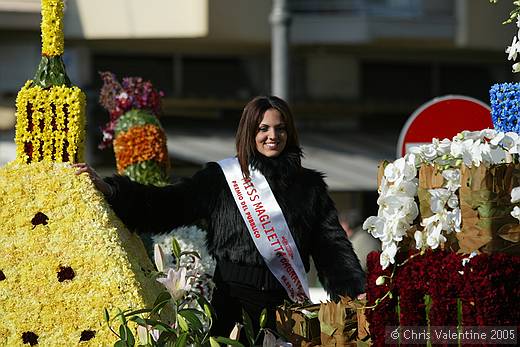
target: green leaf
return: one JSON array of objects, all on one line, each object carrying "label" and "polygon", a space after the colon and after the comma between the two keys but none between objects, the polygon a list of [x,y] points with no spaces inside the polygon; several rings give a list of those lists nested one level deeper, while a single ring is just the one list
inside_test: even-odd
[{"label": "green leaf", "polygon": [[177,261],[180,257],[181,253],[181,248],[178,242],[175,238],[172,238],[172,251],[175,258]]},{"label": "green leaf", "polygon": [[33,80],[34,84],[43,88],[48,88],[52,86],[60,86],[64,85],[68,87],[72,85],[66,73],[65,66],[61,56],[42,56]]},{"label": "green leaf", "polygon": [[114,128],[115,134],[116,136],[123,132],[127,131],[131,128],[136,127],[147,125],[154,125],[161,129],[161,125],[157,117],[147,110],[139,109],[131,109],[122,115],[118,118]]},{"label": "green leaf", "polygon": [[242,347],[246,347],[243,344],[238,341],[234,340],[224,337],[218,336],[220,337],[215,337],[215,340],[220,343],[227,345]]},{"label": "green leaf", "polygon": [[174,346],[177,347],[185,347],[186,345],[187,340],[188,336],[188,333],[184,333],[180,335],[176,341]]},{"label": "green leaf", "polygon": [[210,347],[220,347],[220,345],[214,337],[210,337]]},{"label": "green leaf", "polygon": [[129,327],[127,326],[125,326],[126,333],[127,339],[127,344],[130,346],[134,346],[135,344],[135,339],[133,333]]},{"label": "green leaf", "polygon": [[202,309],[203,307],[204,312],[208,318],[215,317],[216,315],[211,305],[203,296],[199,296],[197,299],[197,302]]},{"label": "green leaf", "polygon": [[195,313],[190,310],[186,309],[185,310],[181,310],[177,313],[186,319],[192,327],[193,329],[198,330],[202,330],[203,326],[198,317]]},{"label": "green leaf", "polygon": [[128,347],[128,344],[124,341],[121,340],[117,341],[115,344],[114,342],[114,347]]},{"label": "green leaf", "polygon": [[189,329],[188,324],[185,318],[181,315],[180,315],[177,317],[180,328],[184,331],[188,331]]},{"label": "green leaf", "polygon": [[131,317],[129,320],[134,322],[142,326],[146,326],[145,318],[144,320],[143,318],[138,316],[133,316],[135,317]]},{"label": "green leaf", "polygon": [[261,313],[260,316],[259,322],[260,326],[260,328],[264,329],[267,323],[267,310],[268,309],[264,308]]},{"label": "green leaf", "polygon": [[175,331],[169,325],[160,321],[152,319],[144,319],[146,325],[150,325],[154,327],[156,329],[160,331],[164,331],[169,332]]},{"label": "green leaf", "polygon": [[157,313],[167,304],[168,304],[171,299],[171,297],[170,293],[166,292],[161,292],[156,299],[154,303],[153,308],[150,312],[151,315],[155,313]]},{"label": "green leaf", "polygon": [[152,309],[137,309],[139,310],[130,311],[124,314],[126,318],[127,317],[138,315],[144,313],[148,313],[152,311]]},{"label": "green leaf", "polygon": [[126,342],[127,341],[127,337],[126,332],[125,325],[120,325],[119,330],[120,339]]},{"label": "green leaf", "polygon": [[105,307],[104,310],[104,320],[108,323],[110,320],[110,318],[108,310]]},{"label": "green leaf", "polygon": [[253,325],[250,317],[247,312],[243,309],[242,310],[242,317],[244,325],[244,329],[251,346],[255,345],[254,344],[254,334]]}]

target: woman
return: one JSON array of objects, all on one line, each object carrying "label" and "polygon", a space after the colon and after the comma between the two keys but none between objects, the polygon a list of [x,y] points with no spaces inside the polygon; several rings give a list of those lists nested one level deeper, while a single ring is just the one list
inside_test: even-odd
[{"label": "woman", "polygon": [[[246,186],[242,192],[235,190],[224,164],[211,162],[192,177],[162,188],[142,185],[132,182],[126,177],[116,176],[103,180],[89,167],[84,164],[78,164],[78,173],[88,172],[99,190],[103,192],[117,214],[129,228],[141,231],[163,232],[182,225],[192,224],[198,220],[205,220],[207,227],[207,248],[217,261],[214,279],[216,286],[212,302],[217,315],[212,331],[214,335],[227,336],[236,322],[241,321],[243,307],[257,328],[260,313],[263,308],[268,308],[268,327],[275,329],[275,307],[289,299],[290,285],[284,282],[287,277],[294,278],[297,284],[301,276],[274,275],[267,263],[254,237],[262,237],[260,225],[264,226],[265,235],[272,241],[265,215],[269,213],[274,217],[277,208],[285,220],[288,231],[287,238],[293,237],[296,251],[292,250],[285,236],[281,237],[289,253],[298,253],[305,272],[309,270],[309,256],[312,256],[321,282],[328,293],[335,299],[340,295],[356,296],[364,291],[364,273],[348,239],[338,220],[337,212],[327,190],[322,173],[301,167],[302,154],[292,115],[288,105],[282,99],[272,96],[261,96],[253,99],[244,108],[236,136],[237,161],[236,165],[245,183],[253,176],[264,177],[278,205],[260,209],[258,202],[247,211],[247,207],[241,206],[239,199],[256,201],[256,189]],[[256,230],[254,223],[248,223],[247,212],[257,217]],[[282,258],[287,254],[277,250],[276,254]]]}]

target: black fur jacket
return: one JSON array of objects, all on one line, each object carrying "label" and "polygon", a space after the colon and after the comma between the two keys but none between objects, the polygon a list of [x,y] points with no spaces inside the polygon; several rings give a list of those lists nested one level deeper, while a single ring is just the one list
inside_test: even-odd
[{"label": "black fur jacket", "polygon": [[[263,259],[257,250],[235,203],[220,166],[216,163],[210,162],[192,177],[161,188],[137,184],[122,176],[115,176],[105,179],[114,189],[114,194],[108,199],[115,212],[130,229],[157,233],[168,231],[177,226],[193,224],[196,220],[204,220],[207,230],[207,246],[210,253],[219,261],[237,263],[253,266],[266,266]],[[335,206],[327,192],[327,187],[320,172],[301,167],[301,149],[288,149],[276,158],[270,158],[257,154],[251,161],[251,166],[263,172],[282,210],[297,246],[306,270],[309,271],[309,255],[313,258],[320,280],[327,292],[335,299],[339,295],[348,295],[352,297],[364,291],[364,274],[358,259],[346,234],[339,223]]]}]

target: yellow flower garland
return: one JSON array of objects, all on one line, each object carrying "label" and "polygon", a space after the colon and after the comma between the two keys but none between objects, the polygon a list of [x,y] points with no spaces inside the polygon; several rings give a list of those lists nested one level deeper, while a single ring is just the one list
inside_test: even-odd
[{"label": "yellow flower garland", "polygon": [[43,160],[61,162],[67,161],[72,162],[83,162],[84,154],[85,128],[85,111],[86,99],[84,94],[78,87],[54,86],[48,89],[44,89],[38,86],[31,86],[33,81],[28,81],[18,94],[16,102],[17,116],[15,141],[17,145],[17,161],[25,163]]},{"label": "yellow flower garland", "polygon": [[41,11],[42,15],[41,29],[42,41],[42,55],[51,56],[59,56],[63,55],[64,51],[63,19],[63,13],[64,7],[63,0],[42,0],[41,3],[42,7]]},{"label": "yellow flower garland", "polygon": [[[115,337],[103,322],[103,311],[106,306],[112,316],[118,312],[114,309],[150,307],[157,294],[163,290],[162,286],[147,274],[153,267],[138,236],[128,232],[86,175],[77,176],[70,164],[41,161],[28,164],[10,163],[0,169],[0,270],[4,274],[0,279],[0,346],[22,346],[22,333],[31,332],[38,336],[38,346],[108,346],[113,344]],[[75,275],[72,279],[59,282],[57,274],[61,266],[72,268]],[[34,224],[33,219],[40,212],[49,218],[45,224]],[[79,343],[83,331],[95,332],[89,341]]]}]

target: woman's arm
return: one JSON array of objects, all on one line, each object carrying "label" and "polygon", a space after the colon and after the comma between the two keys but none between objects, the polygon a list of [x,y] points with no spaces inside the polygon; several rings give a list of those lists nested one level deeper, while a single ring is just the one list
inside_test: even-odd
[{"label": "woman's arm", "polygon": [[313,244],[311,252],[318,274],[320,281],[333,300],[338,300],[340,295],[354,298],[365,291],[365,274],[361,267],[359,260],[353,249],[352,245],[339,222],[336,209],[333,202],[327,193],[325,183],[323,183],[323,189],[317,197],[318,201],[318,207],[317,226],[313,236]]},{"label": "woman's arm", "polygon": [[215,170],[214,165],[209,164],[190,178],[185,178],[173,184],[163,187],[140,184],[132,181],[126,176],[115,175],[100,181],[97,179],[98,175],[87,170],[83,171],[88,173],[96,186],[105,196],[119,218],[131,229],[140,232],[147,232],[158,233],[168,231],[177,226],[192,224],[196,221],[207,217],[210,204],[214,200],[215,192],[218,187],[216,183],[220,181],[219,172]]}]

